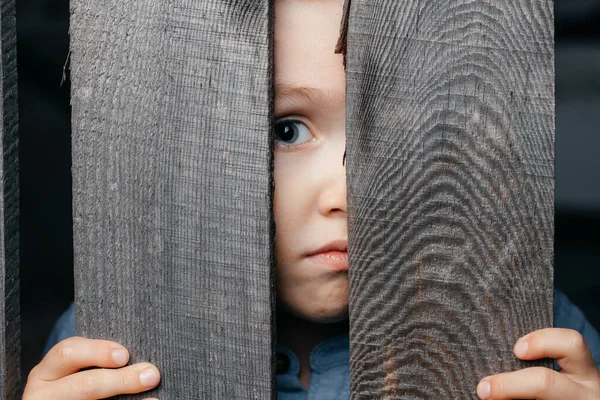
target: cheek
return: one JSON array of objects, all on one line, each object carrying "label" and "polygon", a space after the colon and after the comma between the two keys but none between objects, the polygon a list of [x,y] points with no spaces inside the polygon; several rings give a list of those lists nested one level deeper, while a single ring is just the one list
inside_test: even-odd
[{"label": "cheek", "polygon": [[285,170],[283,171],[280,169],[275,171],[274,176],[274,186],[273,209],[275,220],[277,227],[283,226],[292,219],[294,215],[293,210],[299,205],[295,204],[299,201],[296,196],[298,193],[297,185],[290,184],[290,180],[286,176]]},{"label": "cheek", "polygon": [[296,155],[292,154],[279,154],[275,153],[275,160],[273,210],[276,227],[276,248],[278,254],[292,252],[302,238],[304,222],[308,217],[308,213],[310,209],[310,198],[307,192],[308,188],[306,176],[302,171],[302,164]]}]

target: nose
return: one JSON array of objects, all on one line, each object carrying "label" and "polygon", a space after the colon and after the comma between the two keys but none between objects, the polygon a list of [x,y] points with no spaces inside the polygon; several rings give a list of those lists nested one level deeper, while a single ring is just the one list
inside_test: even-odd
[{"label": "nose", "polygon": [[325,171],[323,173],[325,179],[322,180],[322,185],[318,205],[320,213],[325,216],[329,216],[338,213],[345,218],[347,210],[346,195],[346,170],[344,165],[342,165],[342,157],[344,150],[343,148],[338,157],[333,157],[332,161],[327,163]]}]

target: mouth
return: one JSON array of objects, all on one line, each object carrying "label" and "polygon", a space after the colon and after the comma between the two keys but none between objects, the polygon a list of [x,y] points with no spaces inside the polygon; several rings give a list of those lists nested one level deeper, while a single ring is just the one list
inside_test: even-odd
[{"label": "mouth", "polygon": [[324,246],[308,254],[307,257],[316,263],[324,265],[336,271],[348,271],[348,265],[347,240],[337,240],[327,244]]},{"label": "mouth", "polygon": [[315,250],[306,256],[313,256],[319,254],[330,252],[343,252],[347,253],[348,245],[347,240],[335,240]]}]

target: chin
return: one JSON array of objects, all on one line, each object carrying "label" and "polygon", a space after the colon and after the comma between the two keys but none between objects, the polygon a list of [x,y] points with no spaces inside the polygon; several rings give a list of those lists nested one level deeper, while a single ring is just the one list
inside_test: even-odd
[{"label": "chin", "polygon": [[310,320],[314,322],[326,324],[330,324],[340,322],[346,320],[349,316],[347,308],[344,312],[331,315],[320,316]]},{"label": "chin", "polygon": [[349,316],[347,303],[333,308],[325,308],[319,307],[319,310],[311,309],[307,310],[303,309],[293,309],[286,307],[287,311],[295,316],[315,323],[330,324],[346,320]]},{"label": "chin", "polygon": [[322,280],[317,280],[316,284],[311,282],[308,284],[299,285],[297,281],[290,284],[290,280],[281,282],[278,291],[277,301],[278,307],[289,314],[301,319],[315,323],[330,324],[343,321],[349,319],[349,306],[347,277],[343,279],[339,275],[332,281],[323,283]]}]

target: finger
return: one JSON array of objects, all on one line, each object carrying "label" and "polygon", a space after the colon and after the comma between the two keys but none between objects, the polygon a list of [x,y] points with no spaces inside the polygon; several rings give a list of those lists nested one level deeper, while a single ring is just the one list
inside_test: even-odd
[{"label": "finger", "polygon": [[477,393],[480,399],[508,400],[513,399],[528,399],[561,400],[578,398],[576,394],[578,384],[572,380],[556,371],[542,367],[533,367],[513,372],[500,374],[485,378],[481,381],[477,387]]},{"label": "finger", "polygon": [[122,394],[129,394],[140,393],[151,389],[157,386],[160,381],[160,374],[157,368],[153,365],[149,363],[141,363],[117,369],[97,369],[82,371],[53,382],[49,388],[55,397],[66,400],[94,400],[107,398]]},{"label": "finger", "polygon": [[574,330],[557,328],[548,328],[533,332],[520,339],[515,345],[514,352],[517,357],[524,360],[531,360],[543,358],[555,358],[562,371],[567,373],[585,376],[591,376],[597,374],[592,355],[588,346],[580,333]]},{"label": "finger", "polygon": [[90,339],[79,337],[71,337],[60,342],[52,348],[40,363],[31,371],[30,376],[39,379],[47,381],[54,381],[72,374],[84,368],[92,367],[113,368],[117,368],[127,364],[129,357],[128,351],[122,346],[117,343],[110,341]]}]

